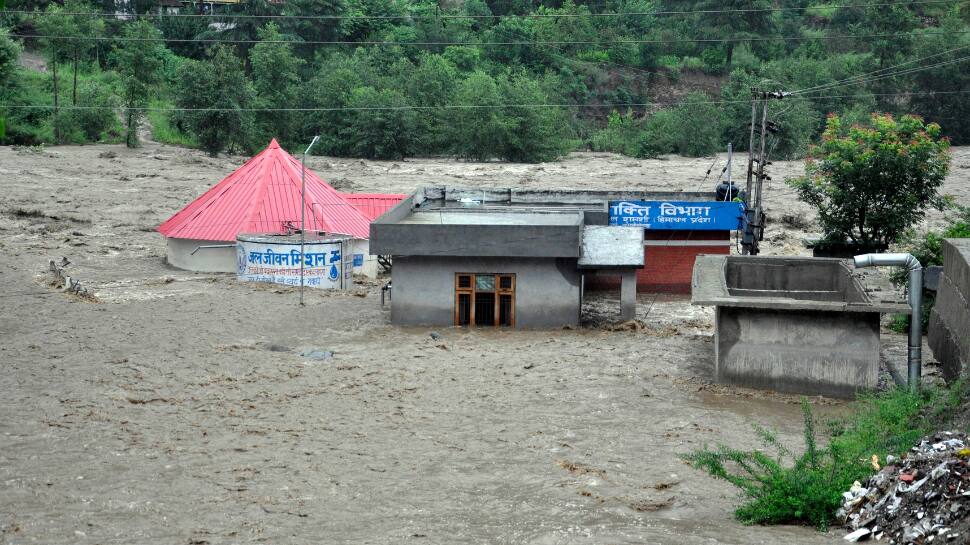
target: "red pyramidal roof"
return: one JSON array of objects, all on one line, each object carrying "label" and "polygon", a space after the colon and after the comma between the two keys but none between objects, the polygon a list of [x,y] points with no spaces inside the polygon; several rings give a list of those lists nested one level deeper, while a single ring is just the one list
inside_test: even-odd
[{"label": "red pyramidal roof", "polygon": [[[274,138],[268,147],[159,226],[157,230],[166,237],[218,241],[235,241],[238,233],[284,234],[291,228],[299,228],[301,217],[301,163],[283,149]],[[350,235],[362,239],[369,238],[369,220],[333,188],[307,168],[306,173],[306,190],[305,223],[307,231],[320,231]]]}]

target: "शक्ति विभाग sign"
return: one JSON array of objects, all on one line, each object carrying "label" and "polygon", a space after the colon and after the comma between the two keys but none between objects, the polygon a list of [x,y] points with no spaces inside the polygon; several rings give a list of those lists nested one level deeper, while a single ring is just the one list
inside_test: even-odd
[{"label": "\u0936\u0915\u094d\u0924\u093f \u0935\u093f\u092d\u093e\u0917 sign", "polygon": [[649,201],[624,200],[609,202],[609,225],[640,227],[647,229],[690,230],[732,230],[740,228],[744,212],[744,203],[729,201]]}]

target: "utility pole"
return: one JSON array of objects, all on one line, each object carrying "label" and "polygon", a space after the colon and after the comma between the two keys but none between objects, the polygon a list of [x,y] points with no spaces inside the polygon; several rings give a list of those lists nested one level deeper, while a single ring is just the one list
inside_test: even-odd
[{"label": "utility pole", "polygon": [[[752,104],[748,156],[748,165],[746,182],[744,228],[742,239],[742,253],[748,255],[757,255],[759,251],[759,242],[763,240],[766,218],[763,206],[763,186],[766,179],[765,168],[768,164],[765,152],[767,133],[774,133],[778,131],[778,126],[768,120],[768,104],[771,99],[781,99],[792,94],[785,91],[765,91],[754,88],[752,92]],[[759,124],[757,151],[755,147],[756,124]],[[761,113],[760,122],[757,118],[760,104]]]},{"label": "utility pole", "polygon": [[319,136],[315,136],[304,152],[301,162],[301,206],[300,243],[300,305],[305,307],[304,299],[305,279],[304,281],[305,252],[305,164],[306,156],[319,139]]}]

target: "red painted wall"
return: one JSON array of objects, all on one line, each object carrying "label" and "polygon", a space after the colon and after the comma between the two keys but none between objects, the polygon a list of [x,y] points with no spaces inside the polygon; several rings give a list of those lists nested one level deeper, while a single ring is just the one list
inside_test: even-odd
[{"label": "red painted wall", "polygon": [[[637,271],[637,279],[638,293],[661,293],[690,294],[692,273],[695,259],[700,254],[729,254],[731,247],[722,243],[709,246],[702,245],[676,246],[674,241],[693,240],[730,240],[730,231],[645,231],[645,240],[669,240],[672,245],[644,246],[645,266]],[[619,274],[595,273],[587,273],[584,287],[591,290],[604,289],[618,289],[620,284]]]}]

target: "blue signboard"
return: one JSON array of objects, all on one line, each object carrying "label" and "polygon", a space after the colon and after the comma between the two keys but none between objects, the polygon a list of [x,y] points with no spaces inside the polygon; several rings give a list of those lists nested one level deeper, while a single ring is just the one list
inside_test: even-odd
[{"label": "blue signboard", "polygon": [[359,267],[363,266],[363,254],[353,254],[353,267]]},{"label": "blue signboard", "polygon": [[736,202],[708,201],[609,201],[609,225],[631,226],[654,230],[731,230],[738,229],[742,221],[744,210],[744,203]]}]

